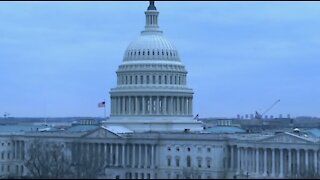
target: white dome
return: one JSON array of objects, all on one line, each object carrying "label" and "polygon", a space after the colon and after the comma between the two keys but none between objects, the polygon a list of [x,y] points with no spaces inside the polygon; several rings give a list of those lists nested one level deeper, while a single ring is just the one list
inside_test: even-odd
[{"label": "white dome", "polygon": [[161,60],[180,61],[179,59],[178,52],[174,45],[165,37],[160,32],[156,33],[154,32],[152,33],[142,32],[140,36],[135,40],[130,43],[125,52],[123,61],[140,60]]}]

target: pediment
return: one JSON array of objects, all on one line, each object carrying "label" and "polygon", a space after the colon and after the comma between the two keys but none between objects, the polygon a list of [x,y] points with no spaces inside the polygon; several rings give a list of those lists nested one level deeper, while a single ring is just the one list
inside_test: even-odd
[{"label": "pediment", "polygon": [[120,138],[120,136],[119,135],[108,130],[104,128],[101,127],[93,131],[86,133],[88,134],[83,135],[83,137],[90,138]]},{"label": "pediment", "polygon": [[280,143],[312,143],[313,141],[306,139],[308,138],[301,137],[297,135],[295,135],[288,133],[280,133],[282,134],[277,134],[271,137],[267,137],[267,138],[261,140],[261,142]]}]

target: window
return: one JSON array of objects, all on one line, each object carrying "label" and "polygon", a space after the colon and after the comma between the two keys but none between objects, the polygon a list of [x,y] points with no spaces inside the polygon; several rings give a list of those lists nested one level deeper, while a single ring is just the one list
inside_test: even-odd
[{"label": "window", "polygon": [[176,151],[179,151],[180,150],[178,146],[176,149]]},{"label": "window", "polygon": [[138,76],[135,76],[135,84],[138,84],[138,81],[137,83],[138,79]]},{"label": "window", "polygon": [[207,168],[211,168],[211,160],[209,159],[207,159]]},{"label": "window", "polygon": [[140,79],[140,84],[143,84],[143,76],[141,74]]},{"label": "window", "polygon": [[172,148],[168,147],[168,151],[171,151],[171,149]]},{"label": "window", "polygon": [[201,159],[198,159],[198,168],[201,168],[201,163],[202,165]]},{"label": "window", "polygon": [[176,167],[179,167],[180,165],[180,159],[178,158],[176,158]]},{"label": "window", "polygon": [[163,83],[160,81],[162,80],[160,75],[159,77],[159,84]]},{"label": "window", "polygon": [[153,55],[155,55],[155,52],[153,50]]},{"label": "window", "polygon": [[171,165],[171,157],[168,157],[167,162],[168,167],[172,166]]},{"label": "window", "polygon": [[170,179],[171,178],[171,174],[169,172],[167,175],[168,178],[166,179]]},{"label": "window", "polygon": [[8,165],[7,168],[7,172],[10,172],[10,165]]},{"label": "window", "polygon": [[132,76],[130,76],[130,84],[132,84]]},{"label": "window", "polygon": [[167,76],[164,76],[165,79],[163,80],[165,81],[164,84],[167,84]]},{"label": "window", "polygon": [[146,55],[145,54],[144,50],[142,55]]},{"label": "window", "polygon": [[190,146],[189,148],[188,146],[187,151],[189,151],[190,153],[191,149]]},{"label": "window", "polygon": [[201,147],[198,147],[198,152],[201,152]]},{"label": "window", "polygon": [[172,76],[170,76],[170,84],[172,84]]},{"label": "window", "polygon": [[156,78],[154,74],[153,76],[153,80],[152,80],[154,85],[155,84],[156,84],[155,80],[156,82]]},{"label": "window", "polygon": [[187,156],[187,167],[191,167],[191,157],[189,156]]},{"label": "window", "polygon": [[176,75],[174,79],[175,79],[174,82],[175,80],[174,84],[177,84],[177,78]]},{"label": "window", "polygon": [[4,152],[2,152],[1,155],[1,159],[4,159]]},{"label": "window", "polygon": [[176,174],[176,179],[179,179],[179,174]]},{"label": "window", "polygon": [[7,157],[9,160],[10,158],[10,152],[8,152]]},{"label": "window", "polygon": [[147,53],[148,57],[150,54],[149,50]]},{"label": "window", "polygon": [[4,165],[1,166],[1,171],[4,172]]},{"label": "window", "polygon": [[145,76],[147,77],[147,84],[151,83],[149,81],[149,76]]},{"label": "window", "polygon": [[207,152],[211,152],[211,148],[207,148]]}]

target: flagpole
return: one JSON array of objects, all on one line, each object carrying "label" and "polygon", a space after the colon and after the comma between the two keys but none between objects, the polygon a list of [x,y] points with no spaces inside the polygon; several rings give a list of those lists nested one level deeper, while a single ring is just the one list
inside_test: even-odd
[{"label": "flagpole", "polygon": [[106,101],[104,99],[105,104],[104,105],[104,117],[106,120]]}]

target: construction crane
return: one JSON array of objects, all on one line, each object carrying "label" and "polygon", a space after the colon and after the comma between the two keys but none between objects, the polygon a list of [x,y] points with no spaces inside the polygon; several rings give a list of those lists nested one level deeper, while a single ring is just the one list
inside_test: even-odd
[{"label": "construction crane", "polygon": [[280,99],[279,99],[276,101],[267,109],[261,114],[256,111],[255,114],[255,118],[258,119],[262,119],[263,115],[264,115],[272,109],[276,104],[280,102]]}]

